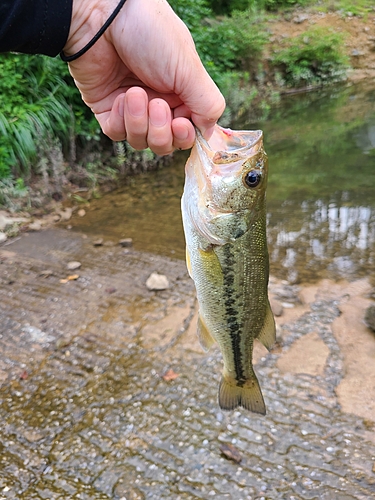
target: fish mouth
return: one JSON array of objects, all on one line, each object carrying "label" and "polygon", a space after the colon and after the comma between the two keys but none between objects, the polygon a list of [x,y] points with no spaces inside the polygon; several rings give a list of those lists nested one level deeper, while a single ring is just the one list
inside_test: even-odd
[{"label": "fish mouth", "polygon": [[204,138],[200,131],[196,128],[197,141],[204,152],[213,163],[219,165],[232,164],[240,160],[246,159],[256,154],[263,147],[263,133],[261,130],[249,131],[236,131],[216,125],[212,136],[208,141]]}]

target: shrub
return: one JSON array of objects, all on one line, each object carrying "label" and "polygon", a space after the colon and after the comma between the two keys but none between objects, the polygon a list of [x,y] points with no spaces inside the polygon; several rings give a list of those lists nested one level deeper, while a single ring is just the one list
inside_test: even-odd
[{"label": "shrub", "polygon": [[295,7],[299,5],[300,6],[305,6],[313,2],[311,1],[313,0],[260,0],[262,7],[269,11],[285,10],[286,9]]},{"label": "shrub", "polygon": [[231,17],[214,18],[212,11],[204,0],[171,0],[172,7],[188,26],[192,34],[199,54],[208,71],[220,87],[222,77],[226,72],[236,70],[243,70],[245,58],[247,66],[255,65],[262,53],[267,38],[263,29],[261,16],[250,10],[233,12]]},{"label": "shrub", "polygon": [[0,131],[2,138],[2,143],[0,149],[0,179],[8,176],[12,173],[16,175],[29,175],[34,166],[37,157],[43,157],[49,149],[51,142],[57,140],[65,149],[69,148],[70,140],[73,135],[87,133],[94,119],[92,115],[81,100],[79,92],[74,86],[66,65],[61,60],[38,56],[15,54],[0,54],[0,63]]},{"label": "shrub", "polygon": [[351,15],[362,16],[366,17],[369,12],[373,11],[374,7],[374,0],[330,0],[325,2],[324,2],[321,8],[331,11],[335,11],[336,10],[344,14],[351,13]]},{"label": "shrub", "polygon": [[313,27],[302,34],[292,39],[285,41],[284,45],[280,50],[276,51],[272,59],[272,64],[281,71],[286,84],[290,86],[299,86],[314,85],[324,83],[328,81],[337,81],[343,78],[348,65],[348,59],[343,50],[343,35],[341,34],[332,32],[320,27]]},{"label": "shrub", "polygon": [[272,11],[290,8],[299,5],[303,6],[313,2],[310,0],[209,0],[209,5],[216,14],[221,14],[230,15],[234,11],[240,10],[242,11],[250,9],[250,10],[255,11],[265,10]]},{"label": "shrub", "polygon": [[258,94],[258,90],[251,83],[250,75],[246,72],[227,72],[221,76],[221,91],[225,96],[227,105],[223,115],[220,120],[220,124],[223,126],[231,126],[249,110]]}]

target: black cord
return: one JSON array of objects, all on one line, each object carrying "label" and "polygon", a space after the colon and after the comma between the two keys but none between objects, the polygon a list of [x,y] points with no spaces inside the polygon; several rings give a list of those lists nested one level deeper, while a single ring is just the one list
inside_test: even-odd
[{"label": "black cord", "polygon": [[120,11],[126,1],[127,0],[120,0],[120,1],[116,8],[108,19],[105,23],[91,40],[80,50],[77,53],[70,56],[66,56],[62,50],[60,53],[61,59],[65,62],[70,62],[76,60],[89,50],[97,41],[103,34],[107,29]]}]

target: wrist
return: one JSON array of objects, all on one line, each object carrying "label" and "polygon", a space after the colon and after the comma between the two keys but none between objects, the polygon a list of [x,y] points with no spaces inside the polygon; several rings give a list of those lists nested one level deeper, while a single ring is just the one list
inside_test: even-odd
[{"label": "wrist", "polygon": [[72,11],[72,17],[68,39],[64,47],[63,52],[67,55],[71,55],[76,53],[89,42],[103,25],[116,7],[118,0],[73,0]]}]

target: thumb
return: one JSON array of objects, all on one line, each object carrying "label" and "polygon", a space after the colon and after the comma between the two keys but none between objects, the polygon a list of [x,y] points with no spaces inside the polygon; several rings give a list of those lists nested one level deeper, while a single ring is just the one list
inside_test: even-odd
[{"label": "thumb", "polygon": [[187,79],[188,83],[179,95],[181,99],[191,112],[191,119],[195,126],[199,129],[203,136],[207,139],[212,135],[214,127],[224,111],[225,107],[225,99],[216,85],[199,60],[199,70],[194,72],[191,78]]}]

